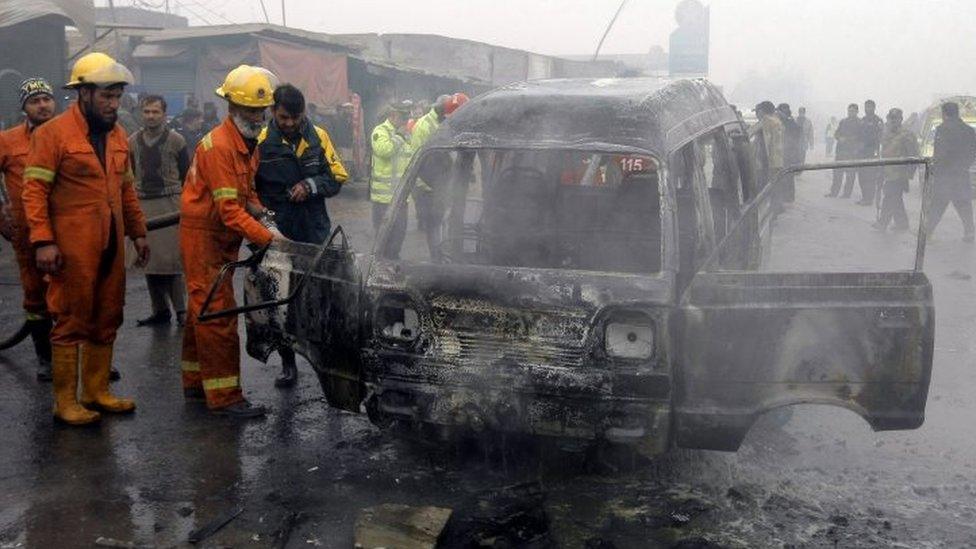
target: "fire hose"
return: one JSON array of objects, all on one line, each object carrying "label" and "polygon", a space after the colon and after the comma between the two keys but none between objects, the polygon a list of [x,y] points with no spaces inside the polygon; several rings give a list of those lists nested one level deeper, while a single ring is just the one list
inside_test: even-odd
[{"label": "fire hose", "polygon": [[[146,225],[147,231],[157,230],[179,224],[180,214],[178,211],[151,218],[146,221]],[[0,351],[9,349],[17,345],[27,338],[30,333],[31,329],[28,321],[24,321],[17,331],[8,337],[0,341]]]}]

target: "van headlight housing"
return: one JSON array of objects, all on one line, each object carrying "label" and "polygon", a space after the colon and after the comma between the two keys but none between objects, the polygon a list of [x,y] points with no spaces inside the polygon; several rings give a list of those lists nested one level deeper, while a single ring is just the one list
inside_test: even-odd
[{"label": "van headlight housing", "polygon": [[377,309],[374,324],[377,335],[390,343],[398,346],[416,341],[419,335],[420,328],[419,315],[408,298],[397,296],[388,296],[382,299]]},{"label": "van headlight housing", "polygon": [[655,336],[653,323],[647,316],[638,314],[614,317],[605,325],[605,336],[604,340],[606,353],[609,357],[636,360],[646,360],[651,358],[654,352]]}]

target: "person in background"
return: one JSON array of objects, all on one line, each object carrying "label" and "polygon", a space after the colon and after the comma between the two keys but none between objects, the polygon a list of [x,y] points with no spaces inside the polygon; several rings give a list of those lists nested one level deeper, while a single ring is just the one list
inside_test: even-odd
[{"label": "person in background", "polygon": [[[372,151],[372,170],[370,178],[370,199],[372,203],[372,225],[377,233],[391,203],[395,192],[410,160],[412,151],[405,135],[406,123],[413,105],[409,100],[391,104],[387,110],[387,115],[383,122],[376,126],[371,133],[370,143]],[[397,225],[393,230],[394,238],[389,246],[391,250],[399,250],[406,233],[407,215],[397,215]]]},{"label": "person in background", "polygon": [[776,113],[775,107],[771,101],[764,101],[756,105],[754,110],[758,120],[749,130],[749,138],[753,141],[757,164],[760,170],[759,179],[760,187],[765,187],[771,180],[784,166],[784,130],[783,125]]},{"label": "person in background", "polygon": [[[129,150],[135,178],[135,184],[142,210],[147,217],[151,218],[179,211],[181,189],[189,167],[189,157],[185,138],[166,126],[167,103],[162,96],[148,95],[142,99],[141,117],[143,121],[143,127],[129,137]],[[152,231],[147,237],[150,246],[154,253],[145,268],[145,274],[152,310],[151,316],[137,321],[137,326],[168,325],[174,315],[178,325],[183,326],[185,319],[185,289],[179,252],[178,228],[174,226]]]},{"label": "person in background", "polygon": [[[443,194],[443,188],[450,175],[451,161],[449,155],[438,151],[426,156],[423,164],[418,169],[418,180],[413,192],[419,229],[425,231],[431,256],[436,259],[440,256],[440,233],[446,198]],[[411,134],[410,147],[415,155],[419,152],[445,119],[467,102],[468,98],[463,92],[452,95],[443,95],[437,98],[429,111],[418,118]]]},{"label": "person in background", "polygon": [[813,149],[814,145],[814,135],[813,126],[810,120],[806,115],[806,111],[805,107],[800,107],[798,110],[798,115],[795,120],[802,130],[803,140],[799,164],[805,164],[807,152]]},{"label": "person in background", "polygon": [[[320,245],[330,237],[331,225],[325,199],[338,195],[348,176],[326,130],[314,124],[306,115],[305,98],[300,90],[288,83],[275,88],[273,95],[272,120],[258,137],[260,163],[255,179],[256,189],[261,203],[274,212],[278,229],[290,240]],[[275,386],[280,388],[293,387],[297,380],[296,353],[288,346],[279,346],[278,352],[282,359],[282,373],[275,381]]]},{"label": "person in background", "polygon": [[[859,106],[853,103],[848,106],[847,117],[839,121],[833,137],[836,141],[835,156],[836,161],[856,160],[863,149],[861,138],[860,120],[858,116]],[[833,174],[833,180],[831,188],[825,197],[837,197],[839,192],[842,198],[849,198],[852,193],[857,171],[853,169],[834,169]]]},{"label": "person in background", "polygon": [[[861,143],[862,147],[861,158],[875,161],[879,156],[882,137],[884,129],[884,122],[876,113],[876,106],[874,100],[867,100],[864,104],[865,113],[861,121]],[[875,195],[880,186],[883,176],[883,169],[879,167],[864,167],[857,170],[858,180],[862,196],[861,200],[857,202],[858,205],[867,206],[874,204]]]},{"label": "person in background", "polygon": [[921,120],[917,112],[912,112],[903,124],[904,128],[912,133],[917,137],[920,137],[921,129]]},{"label": "person in background", "polygon": [[205,134],[209,132],[219,125],[221,124],[215,103],[211,101],[208,101],[203,103],[203,133]]},{"label": "person in background", "polygon": [[184,110],[189,109],[194,109],[198,111],[200,110],[200,106],[199,101],[196,97],[194,93],[191,92],[186,95],[185,106]]},{"label": "person in background", "polygon": [[[783,103],[777,106],[777,112],[784,129],[784,166],[792,166],[801,164],[805,149],[803,130],[799,123],[793,118],[789,104]],[[785,203],[792,203],[795,199],[795,173],[785,174],[781,190],[781,200]]]},{"label": "person in background", "polygon": [[337,108],[336,125],[329,128],[333,139],[333,143],[338,147],[352,149],[354,141],[353,123],[354,113],[354,104],[347,102],[342,104]]},{"label": "person in background", "polygon": [[954,102],[946,102],[941,106],[942,123],[936,128],[934,142],[933,188],[931,206],[927,216],[927,234],[931,236],[951,202],[962,222],[964,228],[963,241],[969,243],[974,242],[973,190],[970,169],[976,157],[976,131],[960,118],[958,104]]},{"label": "person in background", "polygon": [[47,81],[41,78],[29,78],[22,82],[20,88],[20,105],[26,119],[23,123],[0,133],[0,173],[3,177],[5,195],[0,222],[0,233],[12,243],[18,265],[23,296],[23,308],[37,359],[36,378],[41,381],[51,381],[51,350],[50,333],[52,325],[46,302],[47,282],[44,275],[37,267],[30,241],[22,197],[24,172],[31,136],[37,128],[54,117],[57,108],[53,89]]},{"label": "person in background", "polygon": [[834,153],[835,139],[834,135],[838,126],[838,122],[836,117],[832,116],[829,122],[826,126],[824,135],[825,141],[825,156],[829,158]]},{"label": "person in background", "polygon": [[[887,166],[883,168],[884,178],[882,186],[879,192],[881,196],[879,217],[872,227],[880,231],[885,231],[890,223],[894,221],[894,231],[905,231],[909,229],[909,223],[902,196],[909,191],[909,180],[913,177],[916,168],[913,164],[903,166]],[[882,141],[881,158],[915,157],[919,154],[918,139],[902,125],[903,114],[901,109],[892,108],[886,116],[887,121]]]},{"label": "person in background", "polygon": [[131,95],[127,93],[122,96],[120,107],[118,111],[118,122],[126,132],[127,136],[139,130],[140,125],[139,119],[136,112],[138,105],[137,101]]},{"label": "person in background", "polygon": [[321,128],[327,127],[331,127],[326,121],[325,117],[316,104],[308,102],[306,106],[306,117],[310,122],[312,124]]},{"label": "person in background", "polygon": [[186,144],[189,159],[191,162],[197,145],[206,133],[203,127],[203,117],[201,111],[191,108],[187,108],[181,115],[181,126],[177,131],[183,138]]}]

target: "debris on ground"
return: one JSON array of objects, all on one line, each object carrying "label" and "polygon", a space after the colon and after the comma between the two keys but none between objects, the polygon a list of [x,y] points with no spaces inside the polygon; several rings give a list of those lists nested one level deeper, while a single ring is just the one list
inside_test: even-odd
[{"label": "debris on ground", "polygon": [[549,518],[545,510],[545,494],[538,482],[529,482],[486,492],[457,508],[443,535],[443,547],[526,547],[535,548],[550,547],[555,545],[550,537]]},{"label": "debris on ground", "polygon": [[355,547],[366,549],[385,547],[395,547],[399,549],[432,549],[437,545],[438,539],[452,513],[451,509],[429,506],[417,507],[399,504],[383,504],[376,506],[362,509],[356,522],[354,535]]},{"label": "debris on ground", "polygon": [[282,548],[286,547],[296,525],[303,519],[303,514],[296,512],[288,512],[283,518],[280,525],[272,535],[272,539],[274,539],[274,547],[278,548]]},{"label": "debris on ground", "polygon": [[95,546],[100,547],[120,549],[142,549],[151,547],[152,546],[139,544],[129,541],[124,541],[100,536],[95,541]]},{"label": "debris on ground", "polygon": [[198,529],[189,534],[188,541],[193,544],[198,543],[209,537],[218,531],[242,513],[244,509],[243,507],[237,507],[222,515]]}]

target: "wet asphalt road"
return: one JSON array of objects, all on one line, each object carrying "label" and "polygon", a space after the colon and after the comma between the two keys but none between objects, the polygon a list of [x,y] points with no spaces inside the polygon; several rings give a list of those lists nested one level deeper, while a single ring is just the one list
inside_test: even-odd
[{"label": "wet asphalt road", "polygon": [[[798,408],[783,428],[770,418],[759,422],[738,454],[680,451],[631,468],[612,458],[594,459],[537,448],[516,451],[497,443],[474,449],[440,446],[389,437],[361,416],[329,410],[307,365],[302,364],[300,385],[287,392],[271,386],[277,367],[246,361],[244,373],[247,396],[274,408],[264,421],[241,424],[208,415],[200,404],[183,402],[178,378],[179,331],[174,328],[138,329],[132,325],[149,311],[144,283],[138,273],[130,274],[125,324],[118,340],[116,362],[125,377],[114,389],[138,400],[134,417],[106,419],[98,429],[55,429],[50,416],[50,388],[34,380],[28,343],[0,355],[0,547],[90,547],[99,536],[161,547],[185,546],[190,531],[240,506],[244,511],[202,546],[271,547],[290,513],[300,513],[287,541],[287,547],[351,547],[358,509],[385,502],[460,508],[471,505],[482,492],[530,480],[540,483],[551,545],[563,547],[717,546],[976,547],[976,398],[976,291],[976,249],[957,240],[962,227],[950,211],[929,250],[927,270],[935,288],[937,319],[935,363],[925,426],[913,432],[875,433],[850,411],[812,407]],[[778,222],[773,264],[777,269],[903,267],[910,265],[914,241],[907,235],[876,234],[869,227],[874,212],[845,200],[821,198],[827,184],[823,174],[803,176],[798,202]],[[0,327],[11,332],[20,322],[19,293],[8,247],[0,255]],[[351,230],[353,245],[361,250],[368,242],[368,204],[346,198],[331,205],[334,218]]]}]

